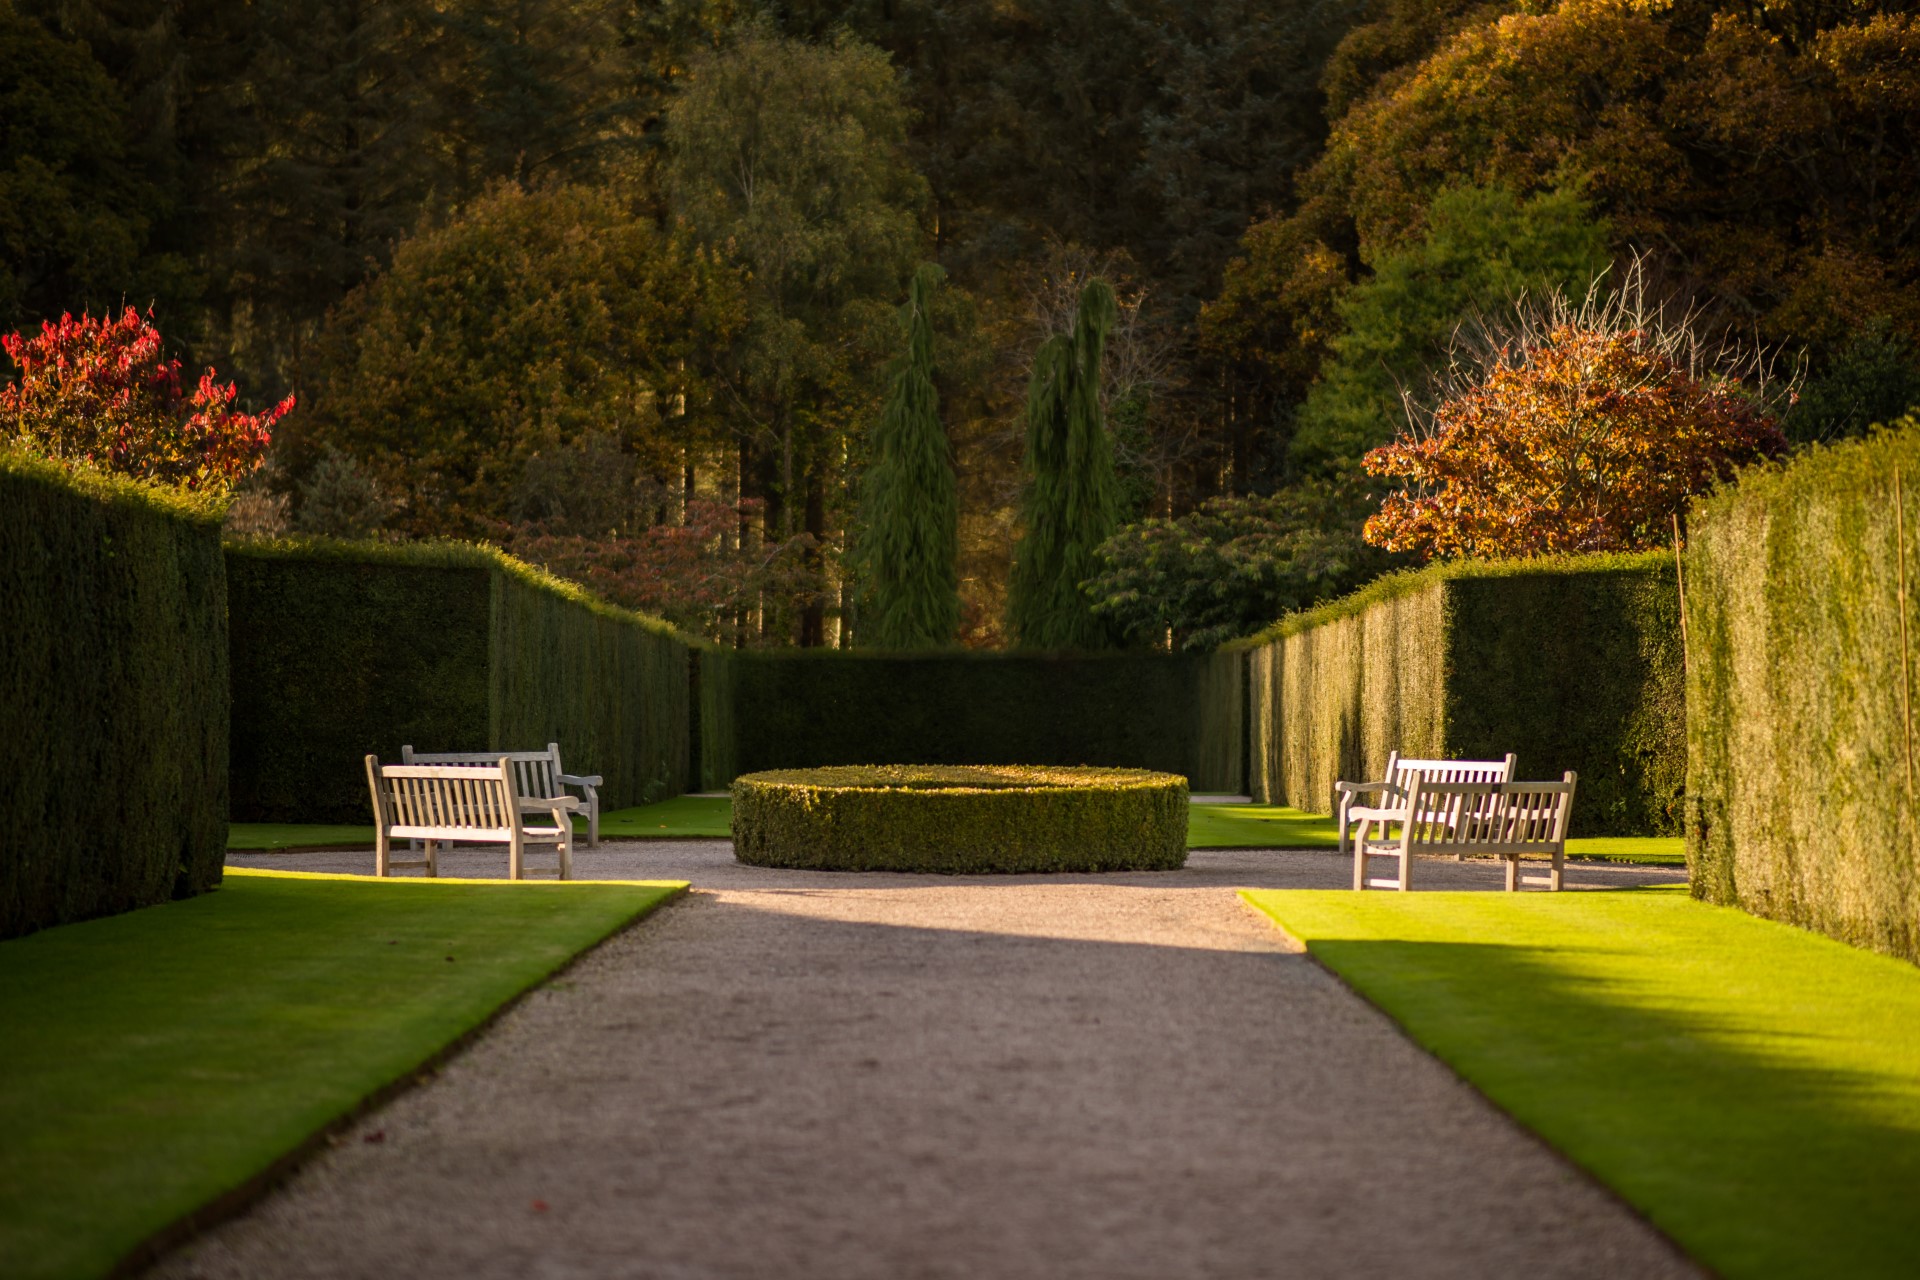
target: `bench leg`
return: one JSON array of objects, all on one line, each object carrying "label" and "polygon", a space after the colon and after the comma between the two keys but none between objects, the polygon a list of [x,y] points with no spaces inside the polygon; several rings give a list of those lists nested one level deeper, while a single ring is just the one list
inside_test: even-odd
[{"label": "bench leg", "polygon": [[383,878],[390,876],[390,843],[383,825],[376,825],[376,863],[375,876]]},{"label": "bench leg", "polygon": [[1563,848],[1557,848],[1553,853],[1550,877],[1550,891],[1559,892],[1563,887],[1564,857]]},{"label": "bench leg", "polygon": [[[1363,820],[1360,824],[1356,839],[1352,843],[1353,871],[1353,888],[1357,891],[1365,891],[1367,887],[1368,858],[1367,839],[1371,823]],[[1344,823],[1343,825],[1343,845],[1346,840]]]},{"label": "bench leg", "polygon": [[563,823],[563,833],[559,848],[559,879],[569,881],[572,877],[572,854],[573,836],[570,820]]},{"label": "bench leg", "polygon": [[1398,889],[1402,892],[1409,892],[1411,888],[1411,874],[1412,857],[1409,845],[1410,837],[1403,837],[1402,845],[1398,853],[1400,864],[1399,870]]},{"label": "bench leg", "polygon": [[588,812],[588,840],[589,848],[597,849],[599,844],[599,830],[600,814],[597,794],[590,801]]},{"label": "bench leg", "polygon": [[1505,889],[1509,892],[1517,892],[1519,887],[1520,860],[1518,854],[1509,854],[1504,857],[1505,867]]},{"label": "bench leg", "polygon": [[438,877],[438,859],[439,841],[427,840],[425,844],[425,852],[427,863],[427,876],[434,878]]}]

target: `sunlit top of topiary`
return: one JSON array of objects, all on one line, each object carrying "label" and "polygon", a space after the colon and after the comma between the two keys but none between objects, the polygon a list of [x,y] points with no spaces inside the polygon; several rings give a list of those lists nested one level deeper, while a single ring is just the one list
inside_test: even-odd
[{"label": "sunlit top of topiary", "polygon": [[1018,765],[979,766],[875,765],[768,771],[745,774],[735,780],[734,786],[846,791],[932,790],[945,791],[1060,790],[1153,790],[1187,786],[1187,779],[1176,774],[1134,769]]}]

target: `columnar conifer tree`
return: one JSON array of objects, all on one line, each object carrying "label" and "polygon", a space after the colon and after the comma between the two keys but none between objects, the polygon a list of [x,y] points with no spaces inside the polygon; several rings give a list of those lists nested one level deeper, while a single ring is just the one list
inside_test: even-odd
[{"label": "columnar conifer tree", "polygon": [[866,581],[867,607],[861,618],[860,641],[871,648],[900,649],[939,647],[952,642],[960,619],[956,565],[958,504],[948,439],[940,422],[938,394],[933,382],[932,295],[945,276],[939,267],[926,263],[914,274],[905,311],[909,347],[894,371],[884,407],[872,436],[872,460],[864,479],[864,518],[857,556]]},{"label": "columnar conifer tree", "polygon": [[1092,600],[1080,586],[1099,571],[1094,553],[1118,525],[1118,486],[1100,401],[1102,352],[1117,313],[1115,295],[1107,281],[1095,278],[1082,291],[1077,318],[1070,334],[1055,334],[1039,349],[1028,388],[1025,529],[1017,550],[1009,597],[1009,622],[1021,647],[1049,649],[1095,649],[1112,644],[1110,625],[1093,613]]}]

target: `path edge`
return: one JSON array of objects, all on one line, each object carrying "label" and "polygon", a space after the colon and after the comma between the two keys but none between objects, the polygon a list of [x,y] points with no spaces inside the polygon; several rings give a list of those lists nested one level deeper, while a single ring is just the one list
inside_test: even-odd
[{"label": "path edge", "polygon": [[427,1084],[442,1066],[468,1048],[522,1002],[616,938],[690,894],[691,884],[683,881],[549,969],[537,975],[473,1025],[388,1082],[377,1087],[256,1172],[206,1202],[152,1232],[131,1248],[103,1275],[103,1280],[122,1280],[142,1274],[171,1253],[214,1228],[237,1217],[288,1181],[319,1153],[336,1145],[336,1140],[368,1114],[414,1088]]},{"label": "path edge", "polygon": [[1335,983],[1382,1017],[1397,1035],[1419,1052],[1440,1065],[1512,1127],[1548,1153],[1565,1168],[1619,1206],[1667,1244],[1675,1256],[1703,1277],[1714,1277],[1720,1274],[1651,1218],[1648,1212],[1514,1115],[1450,1061],[1416,1039],[1401,1021],[1323,960],[1304,939],[1293,933],[1274,915],[1248,895],[1272,890],[1239,889],[1234,892],[1243,906],[1265,920]]}]

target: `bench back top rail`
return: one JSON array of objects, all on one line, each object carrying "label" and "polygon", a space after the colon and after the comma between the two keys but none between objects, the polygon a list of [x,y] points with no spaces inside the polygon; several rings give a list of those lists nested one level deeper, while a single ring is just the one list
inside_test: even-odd
[{"label": "bench back top rail", "polygon": [[1416,777],[1432,783],[1504,783],[1512,779],[1517,757],[1511,752],[1501,760],[1458,760],[1403,758],[1394,752],[1389,759],[1386,781],[1403,791],[1409,788]]},{"label": "bench back top rail", "polygon": [[558,798],[566,794],[559,780],[561,773],[558,743],[550,743],[545,750],[474,752],[415,752],[410,745],[402,746],[402,758],[407,764],[472,768],[476,767],[491,768],[506,760],[512,769],[518,796],[537,799]]}]

